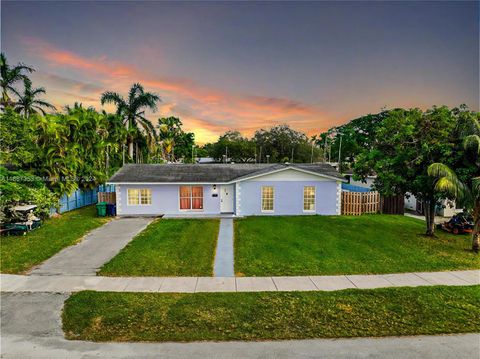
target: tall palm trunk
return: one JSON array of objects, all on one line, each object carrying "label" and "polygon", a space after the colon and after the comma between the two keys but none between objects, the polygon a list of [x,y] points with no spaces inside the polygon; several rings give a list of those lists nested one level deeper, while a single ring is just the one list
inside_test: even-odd
[{"label": "tall palm trunk", "polygon": [[478,253],[480,249],[480,218],[477,218],[477,219],[474,225],[474,229],[472,235],[472,250],[476,253]]},{"label": "tall palm trunk", "polygon": [[423,201],[426,224],[426,235],[429,236],[434,236],[435,226],[434,220],[435,216],[435,200],[433,199],[428,199],[430,200],[425,200]]},{"label": "tall palm trunk", "polygon": [[128,145],[128,153],[130,158],[133,159],[134,153],[133,139],[132,141],[131,137],[128,142],[129,142]]},{"label": "tall palm trunk", "polygon": [[[128,154],[131,160],[132,159],[133,159],[134,152],[133,145],[133,139],[130,133],[127,136]],[[127,134],[131,124],[132,121],[131,118],[128,118],[126,122],[126,124]]]},{"label": "tall palm trunk", "polygon": [[477,200],[476,206],[473,211],[474,222],[474,226],[472,236],[472,250],[476,253],[478,253],[480,249],[480,200]]}]

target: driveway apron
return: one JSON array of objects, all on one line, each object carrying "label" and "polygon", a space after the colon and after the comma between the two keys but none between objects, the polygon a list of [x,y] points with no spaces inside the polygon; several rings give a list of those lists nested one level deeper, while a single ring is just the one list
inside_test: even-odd
[{"label": "driveway apron", "polygon": [[68,247],[64,249],[43,263],[36,267],[31,272],[32,275],[95,275],[99,268],[117,254],[124,247],[140,232],[146,228],[153,220],[153,218],[136,217],[132,218],[122,218],[113,220],[89,233],[83,240],[76,245]]}]

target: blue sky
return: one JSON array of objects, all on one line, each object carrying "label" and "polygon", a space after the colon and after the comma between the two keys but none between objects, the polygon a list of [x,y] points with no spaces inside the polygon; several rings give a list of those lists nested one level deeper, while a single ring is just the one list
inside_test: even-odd
[{"label": "blue sky", "polygon": [[133,82],[142,82],[147,89],[159,94],[163,100],[158,113],[148,115],[151,119],[173,115],[179,116],[187,128],[195,132],[200,142],[210,141],[226,130],[237,129],[248,135],[258,128],[284,123],[311,135],[364,114],[377,112],[383,107],[427,107],[444,104],[454,106],[465,103],[475,110],[479,109],[479,2],[217,2],[22,2],[2,1],[2,48],[11,62],[23,61],[35,67],[34,83],[48,88],[46,98],[58,106],[80,102],[100,108],[99,97],[105,89],[125,93]]}]

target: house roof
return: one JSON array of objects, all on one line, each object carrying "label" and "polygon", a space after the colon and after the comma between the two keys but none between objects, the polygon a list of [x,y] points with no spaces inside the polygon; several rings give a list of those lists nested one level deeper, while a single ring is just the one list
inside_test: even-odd
[{"label": "house roof", "polygon": [[126,164],[111,177],[108,182],[113,184],[118,183],[225,183],[238,181],[255,176],[290,168],[340,180],[345,180],[333,167],[327,164]]}]

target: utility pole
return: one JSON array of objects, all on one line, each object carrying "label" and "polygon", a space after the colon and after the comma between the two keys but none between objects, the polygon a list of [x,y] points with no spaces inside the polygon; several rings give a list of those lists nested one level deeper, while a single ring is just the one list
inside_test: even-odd
[{"label": "utility pole", "polygon": [[324,149],[323,154],[323,158],[325,164],[326,161],[327,145],[327,136],[328,136],[326,133],[325,140]]},{"label": "utility pole", "polygon": [[194,146],[196,145],[192,145],[192,165],[194,162]]},{"label": "utility pole", "polygon": [[225,149],[225,163],[227,163],[228,159],[228,146],[226,146]]},{"label": "utility pole", "polygon": [[312,141],[311,156],[311,163],[313,163],[313,157],[314,145],[314,141]]},{"label": "utility pole", "polygon": [[339,150],[338,163],[339,169],[340,171],[341,163],[341,156],[342,144],[342,140],[343,136],[341,133],[340,136]]},{"label": "utility pole", "polygon": [[122,155],[122,166],[124,166],[125,162],[125,144],[121,147],[123,148]]},{"label": "utility pole", "polygon": [[291,159],[291,163],[294,163],[294,147],[292,147]]},{"label": "utility pole", "polygon": [[260,164],[262,161],[262,146],[260,146],[259,161]]}]

